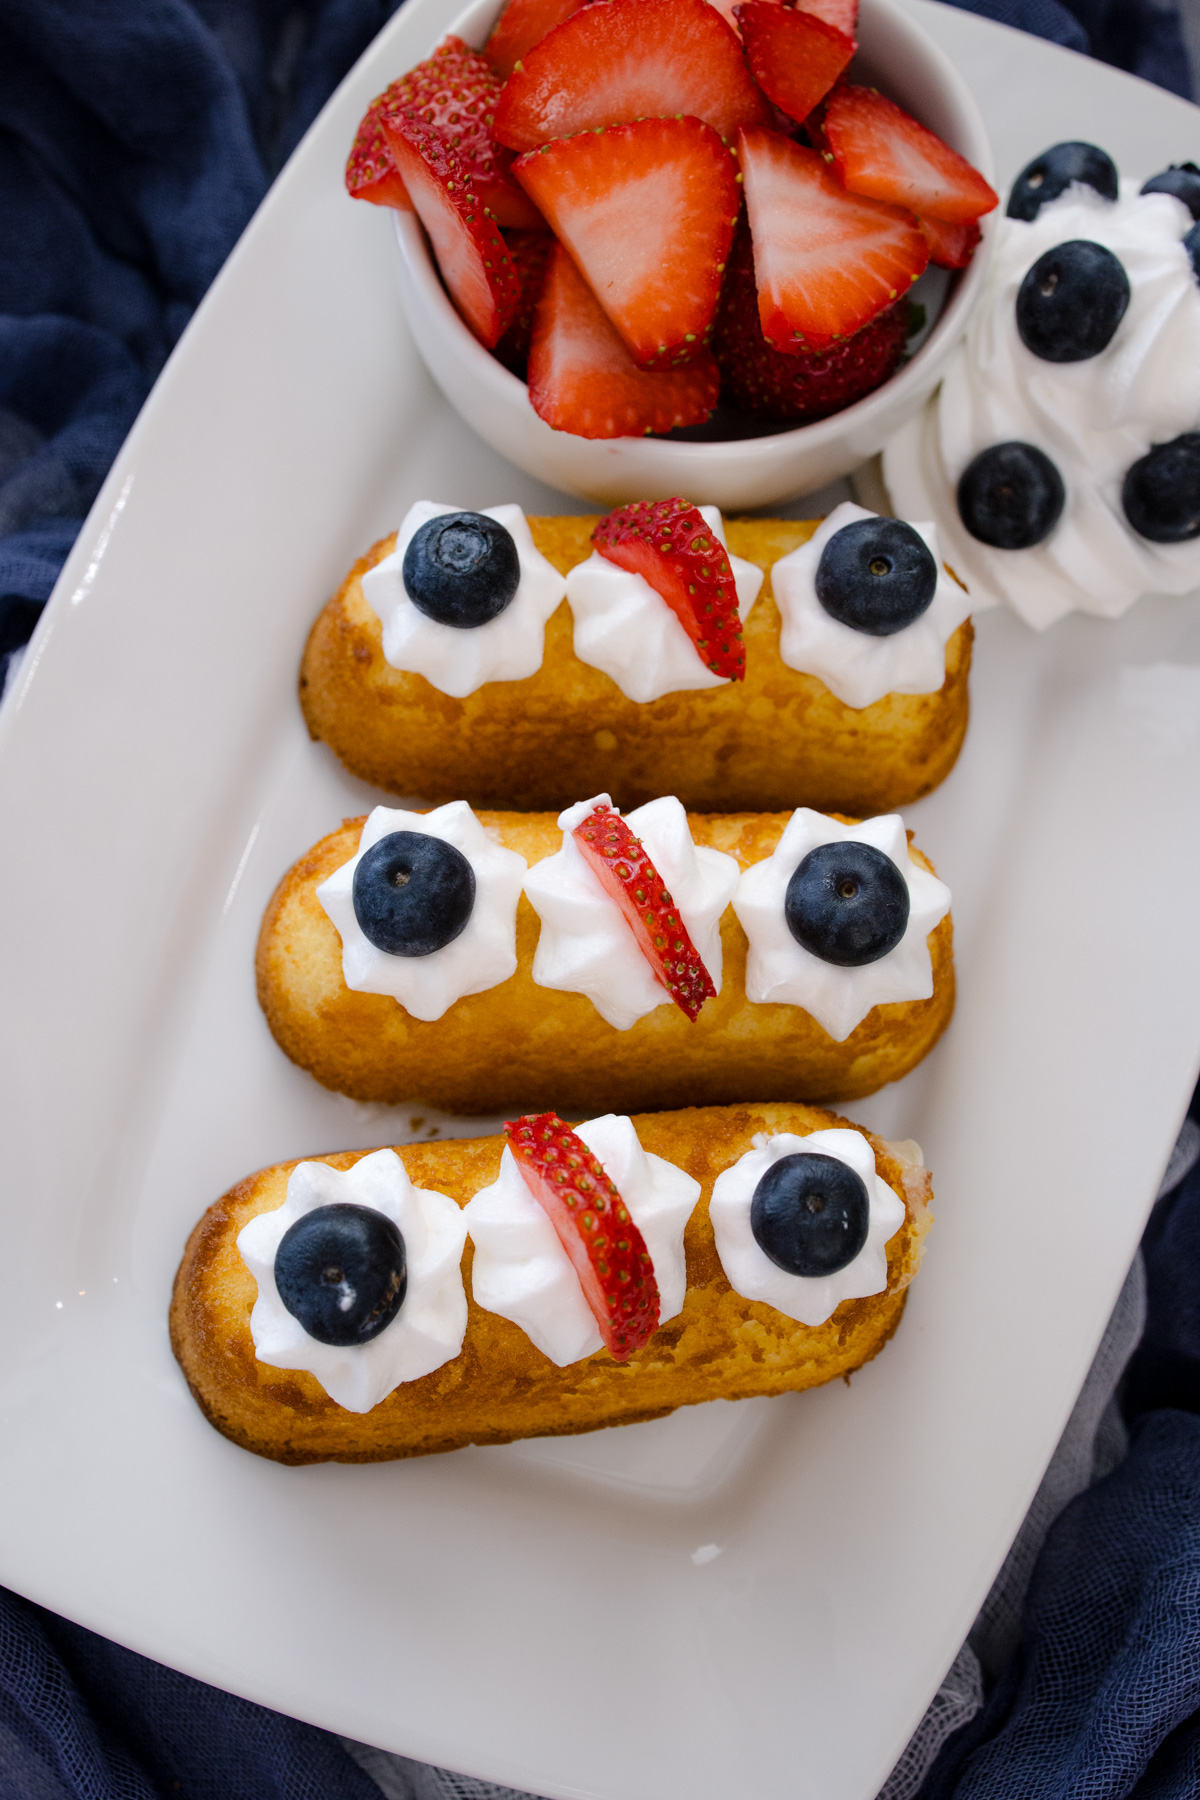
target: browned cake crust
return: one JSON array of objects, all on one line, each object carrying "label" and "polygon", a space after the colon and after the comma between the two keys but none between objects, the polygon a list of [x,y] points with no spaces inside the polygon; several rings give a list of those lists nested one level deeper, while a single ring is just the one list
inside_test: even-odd
[{"label": "browned cake crust", "polygon": [[[610,678],[573,655],[571,611],[564,600],[547,624],[543,667],[523,682],[490,682],[461,701],[442,694],[421,676],[392,669],[383,656],[380,622],[362,594],[361,576],[394,548],[395,533],[383,539],[358,561],[313,626],[302,662],[299,696],[311,734],[329,745],[354,774],[394,792],[436,801],[466,798],[474,804],[559,809],[583,795],[605,790],[626,810],[666,792],[699,809],[790,810],[799,804],[866,815],[904,807],[942,782],[957,758],[967,724],[972,625],[964,622],[947,644],[947,676],[940,692],[915,696],[890,695],[860,711],[842,704],[818,678],[791,670],[779,658],[780,618],[770,583],[770,565],[811,536],[817,521],[729,520],[728,548],[766,571],[765,587],[746,624],[747,680],[715,690],[671,694],[650,703],[630,702]],[[588,557],[595,517],[530,518],[535,545],[562,574]]]},{"label": "browned cake crust", "polygon": [[[540,1435],[568,1434],[659,1417],[682,1405],[810,1388],[851,1372],[877,1354],[898,1325],[908,1284],[919,1267],[931,1193],[928,1173],[869,1132],[878,1172],[905,1201],[906,1221],[888,1245],[888,1289],[881,1295],[843,1302],[825,1325],[801,1326],[766,1304],[745,1300],[731,1289],[721,1269],[707,1212],[715,1177],[749,1148],[756,1132],[808,1132],[849,1123],[831,1114],[796,1105],[767,1105],[660,1114],[633,1119],[644,1148],[677,1164],[702,1183],[702,1195],[684,1236],[689,1285],[683,1310],[622,1366],[604,1351],[561,1369],[548,1360],[516,1325],[475,1305],[470,1289],[471,1245],[464,1252],[469,1321],[461,1355],[426,1377],[402,1385],[367,1415],[341,1409],[308,1373],[282,1371],[256,1362],[249,1324],[257,1286],[236,1248],[236,1236],[251,1217],[282,1204],[293,1163],[273,1166],[240,1183],[208,1210],[191,1234],[177,1275],[170,1314],[171,1342],[194,1396],[211,1423],[237,1445],[284,1463],[385,1460]],[[497,1177],[503,1142],[496,1137],[396,1147],[414,1184],[447,1194],[461,1206]],[[369,1152],[359,1151],[319,1159],[342,1171]]]},{"label": "browned cake crust", "polygon": [[[285,875],[265,913],[257,954],[258,996],[274,1036],[286,1054],[330,1088],[367,1102],[416,1102],[463,1114],[551,1108],[575,1114],[767,1099],[845,1100],[864,1096],[903,1076],[925,1056],[949,1022],[955,997],[950,916],[930,935],[935,991],[930,999],[875,1007],[844,1042],[836,1042],[798,1006],[750,1003],[745,996],[746,937],[731,907],[722,920],[724,971],[721,995],[706,1002],[694,1024],[675,1006],[663,1005],[624,1032],[610,1026],[585,996],[537,987],[530,976],[540,921],[524,894],[517,911],[517,973],[487,992],[461,999],[434,1023],[415,1020],[391,997],[349,991],[343,979],[341,939],[316,896],[316,887],[357,852],[361,817],[323,839]],[[770,855],[791,815],[689,815],[694,840],[733,855],[743,868]],[[559,850],[563,838],[554,815],[480,812],[481,824],[531,865]]]}]

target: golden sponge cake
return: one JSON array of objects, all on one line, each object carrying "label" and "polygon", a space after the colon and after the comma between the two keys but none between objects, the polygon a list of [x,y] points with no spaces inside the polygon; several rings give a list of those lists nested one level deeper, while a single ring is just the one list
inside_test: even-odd
[{"label": "golden sponge cake", "polygon": [[[954,765],[967,727],[971,621],[960,626],[946,646],[946,680],[937,693],[889,696],[859,711],[840,702],[818,678],[787,668],[779,655],[780,617],[769,582],[772,564],[810,538],[819,521],[728,520],[729,552],[758,564],[766,574],[763,590],[745,625],[746,679],[717,689],[674,693],[644,704],[629,700],[607,675],[575,658],[571,611],[564,600],[548,622],[541,670],[522,681],[488,682],[461,701],[439,692],[422,676],[395,669],[384,659],[379,618],[364,598],[361,577],[394,549],[395,533],[379,541],[353,568],[312,628],[301,666],[300,699],[312,737],[325,741],[355,775],[391,791],[435,801],[463,798],[474,804],[557,810],[582,794],[605,791],[625,810],[668,791],[695,809],[768,811],[799,806],[864,815],[896,810],[938,786]],[[595,516],[529,518],[535,547],[563,574],[589,557]]]},{"label": "golden sponge cake", "polygon": [[[723,1274],[707,1212],[713,1182],[764,1134],[810,1132],[848,1124],[831,1114],[796,1105],[756,1105],[636,1117],[633,1122],[644,1149],[682,1167],[702,1185],[685,1237],[688,1285],[684,1307],[623,1364],[603,1350],[561,1369],[548,1360],[516,1325],[479,1307],[470,1295],[471,1244],[464,1253],[469,1319],[461,1353],[433,1373],[403,1384],[365,1415],[344,1411],[307,1372],[281,1370],[257,1362],[249,1324],[257,1287],[236,1246],[237,1234],[254,1215],[282,1205],[293,1162],[266,1169],[239,1184],[208,1209],[190,1236],[175,1282],[170,1318],[172,1345],[194,1396],[212,1425],[241,1447],[283,1463],[388,1460],[532,1436],[576,1433],[663,1416],[681,1405],[806,1389],[851,1373],[878,1353],[900,1322],[907,1287],[920,1263],[932,1192],[928,1174],[906,1146],[892,1146],[867,1132],[879,1175],[903,1199],[906,1219],[887,1245],[888,1289],[870,1298],[844,1301],[824,1325],[809,1328],[734,1292]],[[497,1177],[504,1140],[492,1138],[399,1146],[396,1150],[414,1184],[443,1193],[461,1205]],[[351,1167],[366,1151],[321,1158],[339,1170]]]}]

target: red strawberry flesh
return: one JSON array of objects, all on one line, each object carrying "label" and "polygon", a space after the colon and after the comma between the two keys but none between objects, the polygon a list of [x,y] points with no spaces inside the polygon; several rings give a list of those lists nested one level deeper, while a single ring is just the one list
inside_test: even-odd
[{"label": "red strawberry flesh", "polygon": [[741,156],[759,299],[760,322],[765,338],[782,352],[820,350],[851,336],[904,295],[928,264],[928,248],[912,216],[899,208],[847,193],[830,173],[819,154],[775,133],[757,129],[741,133]]},{"label": "red strawberry flesh", "polygon": [[647,118],[695,117],[706,122],[729,142],[739,126],[762,122],[767,118],[766,106],[748,72],[738,38],[708,0],[608,0],[603,6],[585,6],[544,38],[510,77],[495,111],[494,131],[498,140],[521,152],[585,130]]},{"label": "red strawberry flesh", "polygon": [[735,580],[727,553],[697,508],[680,498],[654,503],[641,501],[613,511],[597,524],[591,537],[599,553],[618,566],[642,576],[671,608],[690,637],[702,661],[712,672],[733,680],[745,679],[745,653]]},{"label": "red strawberry flesh", "polygon": [[745,41],[748,67],[766,96],[789,118],[801,123],[835,84],[853,57],[856,48],[853,38],[811,14],[780,5],[777,0],[748,0],[734,9]]},{"label": "red strawberry flesh", "polygon": [[805,0],[803,6],[797,4],[794,9],[817,17],[849,37],[855,38],[858,18],[858,0]]},{"label": "red strawberry flesh", "polygon": [[740,411],[796,425],[835,414],[877,388],[897,368],[907,344],[910,308],[906,299],[898,302],[852,336],[820,352],[783,353],[767,342],[761,330],[749,233],[743,225],[735,241],[712,339],[713,352],[721,371],[722,398]]},{"label": "red strawberry flesh", "polygon": [[581,1138],[554,1113],[521,1117],[504,1125],[506,1140],[530,1193],[546,1213],[575,1270],[606,1347],[617,1361],[624,1361],[651,1336],[659,1324],[660,1300],[653,1264],[642,1235],[609,1175]]},{"label": "red strawberry flesh", "polygon": [[831,95],[825,111],[824,130],[840,181],[851,191],[959,225],[969,224],[998,205],[998,196],[975,168],[941,139],[876,90],[844,84]]},{"label": "red strawberry flesh", "polygon": [[708,350],[681,369],[641,371],[564,249],[555,242],[535,315],[528,362],[529,397],[535,411],[551,428],[594,439],[664,433],[681,426],[704,423],[716,406],[719,384],[717,367]]},{"label": "red strawberry flesh", "polygon": [[346,166],[345,183],[351,197],[410,211],[413,207],[396,168],[381,117],[389,101],[387,92],[375,100],[362,119]]},{"label": "red strawberry flesh", "polygon": [[434,128],[405,116],[389,125],[393,154],[415,208],[429,236],[442,277],[460,313],[482,343],[491,348],[502,335],[519,304],[520,283],[498,227],[479,200],[465,165]]},{"label": "red strawberry flesh", "polygon": [[640,841],[619,814],[602,802],[571,832],[585,860],[608,895],[617,902],[647,962],[672,999],[693,1023],[706,999],[715,997],[716,989],[661,878]]},{"label": "red strawberry flesh", "polygon": [[970,262],[981,238],[979,223],[972,222],[962,225],[953,225],[927,215],[918,219],[918,224],[928,244],[931,262],[938,266],[953,269],[965,268]]},{"label": "red strawberry flesh", "polygon": [[516,64],[555,27],[562,23],[583,4],[585,0],[509,0],[484,49],[484,55],[501,80],[507,79]]},{"label": "red strawberry flesh", "polygon": [[550,144],[517,160],[513,171],[565,246],[639,366],[678,366],[698,356],[712,323],[740,204],[734,160],[712,129],[695,118],[649,119],[585,133]]},{"label": "red strawberry flesh", "polygon": [[546,272],[554,242],[552,235],[543,231],[510,231],[505,234],[505,242],[520,281],[520,297],[511,321],[494,349],[494,355],[522,380],[526,378],[536,308],[545,282]]},{"label": "red strawberry flesh", "polygon": [[495,142],[491,129],[494,110],[503,85],[486,60],[456,37],[448,37],[435,53],[391,85],[378,102],[381,125],[390,142],[395,122],[402,117],[418,120],[435,132],[458,154],[472,179],[478,197],[501,225],[532,229],[545,226],[525,193],[511,178],[512,152]]}]

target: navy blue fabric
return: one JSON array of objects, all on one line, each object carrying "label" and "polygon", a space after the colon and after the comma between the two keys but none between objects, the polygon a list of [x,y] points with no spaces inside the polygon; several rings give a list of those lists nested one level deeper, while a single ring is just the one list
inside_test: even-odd
[{"label": "navy blue fabric", "polygon": [[[90,503],[165,358],[292,146],[399,0],[75,0],[0,0],[0,659],[26,640]],[[1157,1210],[1146,1239],[1151,1319],[1124,1396],[1136,1433],[1127,1462],[1071,1506],[1049,1536],[1034,1579],[1020,1649],[977,1718],[948,1743],[924,1786],[924,1800],[1169,1800],[1200,1792],[1200,1172]],[[149,1662],[0,1592],[0,1794],[17,1800],[377,1800],[378,1791],[331,1737]],[[1176,10],[1134,0],[964,0],[971,10],[1126,67],[1179,93],[1192,91]]]}]

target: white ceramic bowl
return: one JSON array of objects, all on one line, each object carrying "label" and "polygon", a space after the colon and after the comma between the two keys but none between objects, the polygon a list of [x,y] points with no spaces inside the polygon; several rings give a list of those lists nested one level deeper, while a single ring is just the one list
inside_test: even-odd
[{"label": "white ceramic bowl", "polygon": [[[452,406],[486,442],[524,470],[558,488],[606,505],[684,494],[695,503],[716,504],[729,511],[759,508],[800,497],[846,474],[880,450],[891,434],[921,406],[936,384],[982,287],[996,213],[983,220],[983,240],[962,279],[923,278],[931,308],[948,295],[932,329],[912,359],[875,392],[828,419],[797,428],[754,428],[763,434],[705,442],[641,437],[591,440],[551,429],[532,409],[525,385],[483,348],[460,319],[437,276],[424,233],[414,214],[396,212],[400,281],[406,316],[422,356]],[[890,0],[861,0],[859,50],[849,72],[855,81],[878,87],[936,132],[991,180],[994,173],[991,148],[978,107],[957,69],[934,41]],[[467,42],[481,46],[499,10],[496,0],[476,0],[453,27]]]}]

